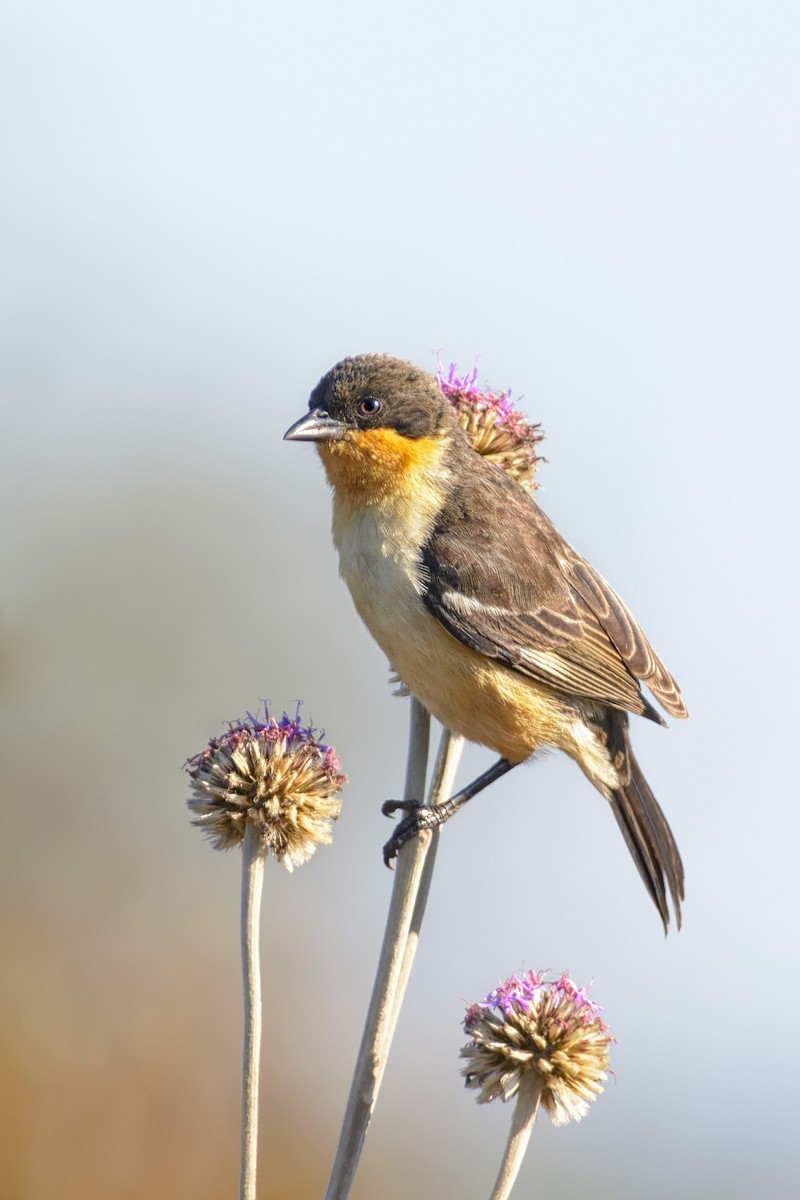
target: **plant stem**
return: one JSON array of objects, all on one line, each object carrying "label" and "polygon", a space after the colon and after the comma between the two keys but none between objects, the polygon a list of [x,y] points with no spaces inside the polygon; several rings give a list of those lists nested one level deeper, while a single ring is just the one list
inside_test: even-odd
[{"label": "plant stem", "polygon": [[[385,1066],[411,971],[419,940],[421,926],[427,903],[439,842],[441,827],[435,827],[421,850],[422,866],[415,896],[410,897],[414,905],[410,926],[406,935],[403,958],[398,975],[390,1019],[387,1027],[385,1052],[381,1072]],[[464,739],[445,728],[442,733],[430,788],[428,803],[434,805],[444,802],[453,794],[454,782],[464,747]]]},{"label": "plant stem", "polygon": [[[381,952],[334,1163],[325,1200],[345,1200],[351,1189],[367,1130],[375,1105],[416,949],[429,890],[439,832],[439,828],[422,832],[403,846],[398,854],[393,888]],[[404,800],[417,799],[424,795],[430,732],[430,716],[412,696],[409,741]],[[464,740],[445,730],[442,737],[428,803],[440,803],[449,797]]]},{"label": "plant stem", "polygon": [[538,1110],[542,1088],[542,1080],[537,1071],[532,1069],[523,1073],[519,1087],[508,1139],[503,1160],[489,1200],[506,1200],[510,1194],[524,1157]]},{"label": "plant stem", "polygon": [[241,920],[241,948],[244,1006],[241,1162],[239,1200],[255,1200],[258,1130],[259,1073],[262,1017],[261,1000],[260,952],[259,943],[261,900],[263,886],[265,855],[258,830],[252,822],[247,821],[242,851]]}]

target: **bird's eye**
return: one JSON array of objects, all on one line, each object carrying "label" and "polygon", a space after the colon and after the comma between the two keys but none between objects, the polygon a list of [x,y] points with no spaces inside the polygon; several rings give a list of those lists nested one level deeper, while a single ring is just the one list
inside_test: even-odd
[{"label": "bird's eye", "polygon": [[358,409],[360,413],[371,416],[376,414],[382,409],[382,402],[376,397],[372,396],[368,396],[359,403]]}]

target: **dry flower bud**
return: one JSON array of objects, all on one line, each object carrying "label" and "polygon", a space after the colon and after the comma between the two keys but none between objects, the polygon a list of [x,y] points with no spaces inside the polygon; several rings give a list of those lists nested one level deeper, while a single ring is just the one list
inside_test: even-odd
[{"label": "dry flower bud", "polygon": [[438,386],[454,408],[459,422],[478,453],[502,467],[527,491],[537,488],[534,477],[539,458],[535,452],[535,447],[544,437],[539,425],[529,423],[522,413],[511,404],[511,391],[500,393],[477,388],[477,365],[471,373],[463,377],[457,376],[455,364],[451,364],[446,375],[440,363],[437,373]]},{"label": "dry flower bud", "polygon": [[481,1001],[468,1007],[463,1026],[471,1041],[460,1051],[467,1064],[462,1070],[467,1087],[481,1090],[478,1099],[481,1104],[499,1097],[505,1101],[516,1095],[523,1074],[535,1070],[541,1078],[541,1102],[556,1126],[584,1117],[590,1103],[601,1091],[609,1069],[609,1048],[614,1039],[600,1017],[600,1008],[566,975],[553,982],[531,971],[521,976],[512,976]]},{"label": "dry flower bud", "polygon": [[225,849],[241,844],[248,821],[258,828],[264,848],[271,849],[276,859],[290,871],[310,858],[318,845],[332,841],[332,826],[342,808],[338,796],[346,780],[333,748],[316,739],[314,728],[301,726],[298,713],[293,720],[285,714],[280,720],[271,717],[265,707],[263,721],[248,714],[246,720],[232,723],[227,733],[211,740],[205,749],[186,763],[192,790],[187,805],[195,815],[193,823],[204,829],[216,849]]}]

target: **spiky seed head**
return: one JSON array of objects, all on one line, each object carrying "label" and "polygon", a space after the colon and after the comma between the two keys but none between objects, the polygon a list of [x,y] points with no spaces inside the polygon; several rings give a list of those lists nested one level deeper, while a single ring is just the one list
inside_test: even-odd
[{"label": "spiky seed head", "polygon": [[515,974],[479,1002],[468,1007],[463,1026],[471,1041],[460,1051],[466,1063],[462,1071],[467,1088],[479,1089],[478,1103],[484,1103],[500,1097],[504,1102],[515,1095],[525,1072],[536,1071],[541,1079],[541,1102],[556,1126],[581,1119],[599,1093],[609,1070],[609,1048],[614,1039],[601,1018],[599,1007],[565,973],[557,980],[546,980],[546,973],[527,972],[521,976]]},{"label": "spiky seed head", "polygon": [[544,436],[539,424],[531,424],[511,402],[511,391],[500,393],[477,387],[477,366],[467,375],[459,377],[455,363],[446,371],[440,362],[436,376],[440,389],[454,409],[457,419],[478,453],[501,466],[528,492],[538,487],[534,479],[539,458],[534,449]]},{"label": "spiky seed head", "polygon": [[263,847],[271,850],[277,860],[290,871],[310,858],[318,845],[332,841],[332,824],[338,818],[342,802],[337,798],[346,780],[333,748],[319,740],[313,726],[302,727],[298,716],[275,719],[265,707],[263,720],[248,713],[245,720],[233,722],[225,734],[212,739],[204,750],[185,763],[190,779],[190,796],[187,803],[194,816],[193,823],[205,830],[215,849],[226,849],[241,844],[248,821],[253,823],[259,831]]}]

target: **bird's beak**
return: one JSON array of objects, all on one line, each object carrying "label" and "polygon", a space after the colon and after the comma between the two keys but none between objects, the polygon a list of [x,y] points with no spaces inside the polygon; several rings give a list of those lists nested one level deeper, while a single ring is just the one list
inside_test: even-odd
[{"label": "bird's beak", "polygon": [[291,426],[284,435],[284,440],[313,441],[327,441],[341,438],[347,430],[347,426],[334,418],[323,408],[318,407],[311,410]]}]

